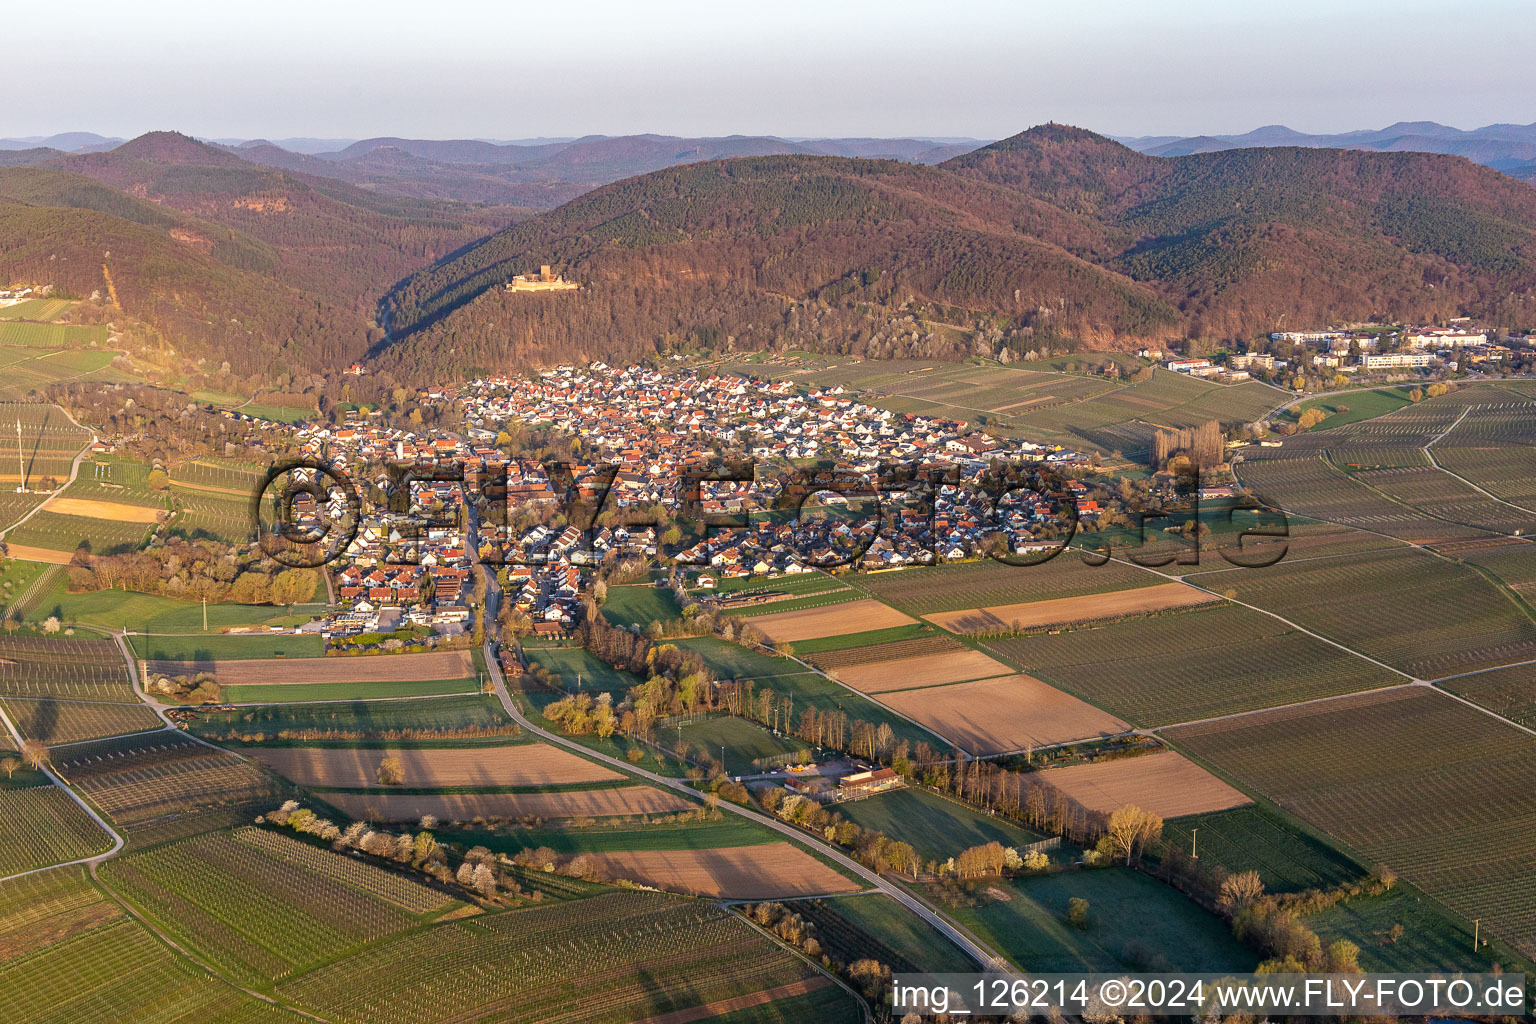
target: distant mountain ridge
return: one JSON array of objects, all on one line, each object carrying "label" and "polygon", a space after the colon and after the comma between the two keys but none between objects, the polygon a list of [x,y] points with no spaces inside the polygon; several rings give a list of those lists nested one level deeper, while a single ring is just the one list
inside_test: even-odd
[{"label": "distant mountain ridge", "polygon": [[114,291],[124,313],[155,328],[178,353],[216,368],[226,362],[234,375],[265,377],[341,367],[361,356],[381,333],[373,323],[378,299],[395,281],[522,215],[521,210],[383,196],[328,178],[257,165],[226,149],[171,132],[152,132],[104,152],[63,154],[51,149],[16,151],[32,158],[28,165],[0,169],[0,280],[52,284],[63,293],[82,297]]},{"label": "distant mountain ridge", "polygon": [[1299,132],[1282,125],[1270,125],[1235,135],[1116,137],[1118,141],[1138,151],[1157,156],[1179,156],[1238,148],[1286,146],[1393,151],[1410,151],[1462,156],[1495,169],[1510,170],[1536,161],[1536,125],[1493,124],[1466,131],[1430,121],[1401,122],[1376,130],[1361,130],[1332,134],[1312,134]]},{"label": "distant mountain ridge", "polygon": [[[805,151],[891,148],[889,140],[674,139],[660,136],[539,143],[532,162],[510,165],[445,163],[431,157],[483,152],[486,142],[452,143],[450,151],[399,139],[358,146],[347,159],[291,152],[261,141],[234,149],[167,132],[149,133],[106,152],[68,154],[45,147],[0,152],[0,280],[50,283],[69,296],[116,295],[121,307],[212,378],[226,361],[240,383],[334,371],[372,352],[376,368],[400,381],[593,357],[613,361],[692,347],[800,347],[873,357],[954,358],[1072,342],[1104,347],[1191,337],[1229,339],[1287,324],[1369,318],[1478,315],[1512,327],[1536,323],[1536,188],[1457,156],[1283,146],[1157,157],[1084,130],[1050,123],[932,165],[924,140],[908,140],[904,160]],[[504,282],[547,263],[583,287],[545,296],[506,291]],[[515,187],[540,201],[515,206],[465,202],[454,197],[478,189],[494,196],[527,169],[543,169]],[[598,177],[650,161],[670,165],[593,188],[548,176],[551,168]],[[381,183],[410,175],[423,196],[388,195]],[[360,181],[348,183],[323,172],[341,166]],[[527,206],[561,204],[536,216]]]},{"label": "distant mountain ridge", "polygon": [[[978,323],[1005,322],[1028,338],[1072,337],[1105,346],[1188,337],[1234,338],[1286,323],[1322,323],[1381,315],[1430,318],[1475,313],[1515,324],[1536,320],[1536,189],[1461,158],[1433,154],[1288,147],[1233,150],[1168,158],[1144,154],[1088,131],[1052,123],[934,165],[796,154],[733,159],[669,168],[599,188],[551,212],[517,224],[402,282],[388,300],[394,342],[380,356],[387,365],[438,366],[450,374],[573,359],[635,357],[684,339],[733,339],[740,347],[821,346],[843,354],[936,356],[936,348],[913,349],[917,329],[896,326],[916,306],[946,308]],[[545,298],[506,292],[500,284],[545,262],[585,285],[579,293]]]},{"label": "distant mountain ridge", "polygon": [[434,140],[382,137],[357,141],[335,151],[295,153],[270,143],[242,144],[234,148],[242,157],[257,162],[336,178],[377,191],[417,197],[497,202],[551,209],[589,190],[621,179],[682,164],[736,157],[801,154],[894,159],[932,165],[982,144],[978,141],[942,142],[917,138],[838,138],[790,140],[774,136],[733,136],[698,138],[643,134],[628,136],[592,135],[573,139],[500,143],[477,140]]}]

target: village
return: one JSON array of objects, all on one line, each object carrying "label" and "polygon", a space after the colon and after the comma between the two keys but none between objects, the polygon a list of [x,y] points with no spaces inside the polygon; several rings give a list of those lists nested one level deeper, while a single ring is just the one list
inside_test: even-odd
[{"label": "village", "polygon": [[[544,633],[572,627],[594,572],[609,557],[655,557],[664,543],[684,540],[669,524],[691,512],[709,521],[732,518],[666,553],[680,565],[694,567],[706,589],[722,577],[793,575],[844,563],[883,570],[975,557],[1006,537],[1006,550],[1018,555],[1053,548],[1060,530],[1064,499],[1018,486],[997,501],[977,484],[992,465],[1039,465],[1063,481],[1079,516],[1092,520],[1101,511],[1086,487],[1066,475],[1093,465],[1091,456],[1067,448],[993,436],[959,421],[896,413],[859,402],[838,387],[801,392],[787,382],[767,383],[743,377],[598,365],[547,370],[531,381],[494,376],[421,391],[423,404],[463,403],[464,434],[393,430],[358,421],[300,430],[300,452],[382,484],[384,464],[415,465],[461,479],[413,480],[404,510],[364,504],[359,526],[335,575],[338,603],[321,627],[328,637],[380,633],[415,624],[449,636],[475,629],[469,593],[475,560],[499,567],[509,598]],[[882,467],[931,467],[940,475],[929,491],[913,487],[881,493],[879,515],[859,499],[876,497],[870,482],[851,495],[823,490],[786,509],[781,500],[796,466],[835,461],[844,477],[873,481]],[[503,451],[509,424],[549,429],[570,440],[581,461],[564,466],[569,478],[552,482],[538,461],[509,458]],[[691,483],[733,459],[753,467],[750,478]],[[569,521],[572,501],[597,513],[585,529]]]}]

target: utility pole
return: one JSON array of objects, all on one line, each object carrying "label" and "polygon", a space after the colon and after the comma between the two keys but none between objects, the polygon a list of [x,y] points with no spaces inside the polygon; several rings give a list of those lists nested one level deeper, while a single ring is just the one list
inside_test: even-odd
[{"label": "utility pole", "polygon": [[1193,828],[1191,833],[1192,845],[1192,859],[1198,859],[1197,844],[1197,840],[1198,828]]},{"label": "utility pole", "polygon": [[208,630],[208,627],[206,609],[206,595],[202,599],[202,629],[205,634]]},{"label": "utility pole", "polygon": [[16,422],[18,449],[18,459],[19,481],[17,493],[27,493],[21,422],[18,415]]},{"label": "utility pole", "polygon": [[1480,926],[1480,919],[1474,919],[1474,952],[1479,948]]}]

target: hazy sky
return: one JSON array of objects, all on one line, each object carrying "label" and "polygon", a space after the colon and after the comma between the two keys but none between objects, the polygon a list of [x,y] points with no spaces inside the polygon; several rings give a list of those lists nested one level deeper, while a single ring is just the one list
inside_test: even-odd
[{"label": "hazy sky", "polygon": [[1536,31],[1532,0],[1429,2],[1425,0],[1015,0],[840,0],[549,2],[273,0],[257,5],[184,0],[54,0],[44,16],[11,21],[0,76],[0,137],[87,130],[124,137],[163,127],[209,137],[521,137],[636,133],[1002,137],[1049,119],[1115,134],[1226,133],[1279,122],[1304,131],[1337,131],[1427,118],[1468,128],[1497,121],[1536,121],[1536,82],[1530,66]]}]

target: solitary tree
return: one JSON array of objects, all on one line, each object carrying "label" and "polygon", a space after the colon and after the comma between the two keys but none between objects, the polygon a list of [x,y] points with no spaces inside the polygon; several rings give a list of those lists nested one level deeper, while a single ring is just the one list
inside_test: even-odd
[{"label": "solitary tree", "polygon": [[26,763],[35,769],[40,769],[49,762],[49,755],[46,745],[38,739],[26,739],[21,746],[21,754]]},{"label": "solitary tree", "polygon": [[1263,895],[1264,885],[1258,872],[1250,870],[1231,875],[1221,883],[1218,900],[1221,905],[1230,911],[1235,912],[1243,909]]},{"label": "solitary tree", "polygon": [[1148,844],[1161,836],[1163,825],[1162,818],[1135,805],[1127,804],[1111,813],[1105,835],[1109,845],[1109,852],[1116,857],[1123,857],[1126,864]]},{"label": "solitary tree", "polygon": [[9,756],[0,761],[0,770],[4,771],[8,779],[12,777],[15,771],[20,769],[22,762],[16,757]]},{"label": "solitary tree", "polygon": [[404,780],[404,767],[398,756],[391,754],[381,759],[376,772],[377,781],[382,785],[401,785]]}]

